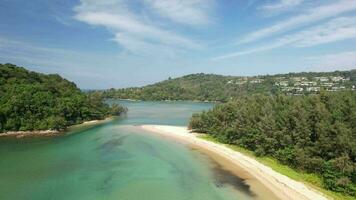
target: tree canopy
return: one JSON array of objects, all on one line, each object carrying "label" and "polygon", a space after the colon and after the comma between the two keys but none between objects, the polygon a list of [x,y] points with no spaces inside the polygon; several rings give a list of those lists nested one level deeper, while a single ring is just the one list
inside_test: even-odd
[{"label": "tree canopy", "polygon": [[81,91],[74,83],[62,78],[56,74],[47,75],[29,71],[23,68],[10,64],[0,64],[0,132],[9,131],[20,131],[43,130],[52,129],[59,130],[71,125],[80,123],[84,121],[102,119],[110,115],[118,115],[127,110],[117,105],[111,108],[102,101],[102,96],[96,93],[86,94]]},{"label": "tree canopy", "polygon": [[323,93],[317,95],[301,96],[273,95],[253,95],[237,99],[224,104],[219,104],[209,111],[193,115],[189,125],[192,130],[210,135],[222,142],[243,147],[253,151],[258,156],[271,156],[281,162],[299,170],[319,174],[323,181],[324,187],[328,189],[356,196],[356,166],[355,162],[356,156],[356,92],[351,91]]},{"label": "tree canopy", "polygon": [[314,94],[318,93],[322,90],[352,90],[352,87],[356,85],[356,70],[348,71],[322,72],[296,73],[256,76],[249,77],[239,76],[227,76],[211,74],[192,74],[177,78],[169,78],[164,81],[142,87],[136,87],[120,89],[112,89],[100,91],[105,98],[134,99],[139,100],[184,100],[213,101],[226,102],[232,99],[253,94],[288,94]]}]

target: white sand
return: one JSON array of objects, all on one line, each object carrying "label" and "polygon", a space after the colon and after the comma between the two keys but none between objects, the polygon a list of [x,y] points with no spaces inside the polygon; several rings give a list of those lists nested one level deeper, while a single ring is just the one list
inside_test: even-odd
[{"label": "white sand", "polygon": [[80,124],[78,124],[67,127],[67,129],[63,130],[44,130],[24,131],[10,131],[2,133],[0,133],[0,137],[14,137],[19,138],[37,136],[53,136],[61,134],[63,134],[74,128],[91,125],[94,125],[108,121],[113,119],[113,117],[109,117],[102,120],[96,120],[86,121]]},{"label": "white sand", "polygon": [[81,124],[94,124],[100,122],[100,120],[92,120],[90,121],[86,121]]},{"label": "white sand", "polygon": [[328,198],[324,195],[310,187],[300,182],[291,179],[275,171],[252,158],[231,149],[221,144],[216,143],[199,138],[196,134],[188,132],[190,131],[185,127],[154,125],[142,125],[141,128],[148,131],[161,134],[167,136],[187,142],[209,150],[214,152],[227,159],[245,170],[268,188],[281,199],[300,200],[327,200]]},{"label": "white sand", "polygon": [[51,136],[59,134],[60,132],[56,130],[40,130],[36,131],[12,131],[1,133],[0,132],[0,137],[12,137],[21,138],[29,136]]}]

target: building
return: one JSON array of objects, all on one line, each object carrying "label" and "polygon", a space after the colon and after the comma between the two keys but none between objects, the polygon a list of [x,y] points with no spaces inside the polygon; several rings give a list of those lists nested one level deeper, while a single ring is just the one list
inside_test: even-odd
[{"label": "building", "polygon": [[330,80],[329,79],[328,77],[315,77],[315,80],[322,82],[326,82]]},{"label": "building", "polygon": [[307,90],[305,91],[312,92],[316,92],[320,91],[320,87],[309,87],[305,89]]},{"label": "building", "polygon": [[279,81],[281,82],[277,82],[274,84],[278,86],[287,87],[289,85],[288,81]]},{"label": "building", "polygon": [[253,79],[249,82],[251,83],[258,84],[258,83],[262,83],[264,81],[261,79]]},{"label": "building", "polygon": [[334,82],[338,82],[347,80],[345,78],[340,76],[335,76],[337,77],[333,77],[329,78]]}]

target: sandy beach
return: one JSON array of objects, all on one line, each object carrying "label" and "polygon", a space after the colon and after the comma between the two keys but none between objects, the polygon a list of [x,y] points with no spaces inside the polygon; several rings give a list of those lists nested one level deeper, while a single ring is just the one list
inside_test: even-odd
[{"label": "sandy beach", "polygon": [[57,136],[66,133],[67,131],[82,127],[87,126],[95,125],[101,123],[111,120],[112,120],[112,117],[109,117],[102,120],[96,120],[86,121],[82,123],[70,126],[64,130],[44,130],[24,131],[11,131],[0,133],[0,137],[13,137],[17,138],[32,137],[48,137]]},{"label": "sandy beach", "polygon": [[21,138],[26,137],[41,136],[45,137],[46,136],[54,136],[59,134],[62,132],[55,130],[38,130],[36,131],[12,131],[1,133],[0,132],[0,137],[12,137]]},{"label": "sandy beach", "polygon": [[279,199],[298,200],[325,200],[329,199],[325,195],[302,183],[291,179],[273,170],[269,167],[264,165],[252,158],[229,148],[221,144],[216,143],[199,138],[196,133],[190,133],[186,127],[156,125],[155,125],[143,125],[139,127],[147,131],[183,141],[204,149],[214,152],[230,161],[233,164],[244,169],[248,173],[264,185],[276,195]]}]

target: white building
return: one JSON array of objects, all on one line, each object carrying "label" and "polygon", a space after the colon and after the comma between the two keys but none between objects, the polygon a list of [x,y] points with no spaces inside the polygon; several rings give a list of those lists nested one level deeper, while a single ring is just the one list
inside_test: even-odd
[{"label": "white building", "polygon": [[320,91],[320,87],[309,87],[305,89],[309,92],[316,92]]},{"label": "white building", "polygon": [[329,79],[328,77],[315,77],[315,80],[322,82],[326,82],[330,80]]},{"label": "white building", "polygon": [[275,85],[280,86],[287,87],[289,85],[288,81],[279,81],[281,82],[276,82]]}]

